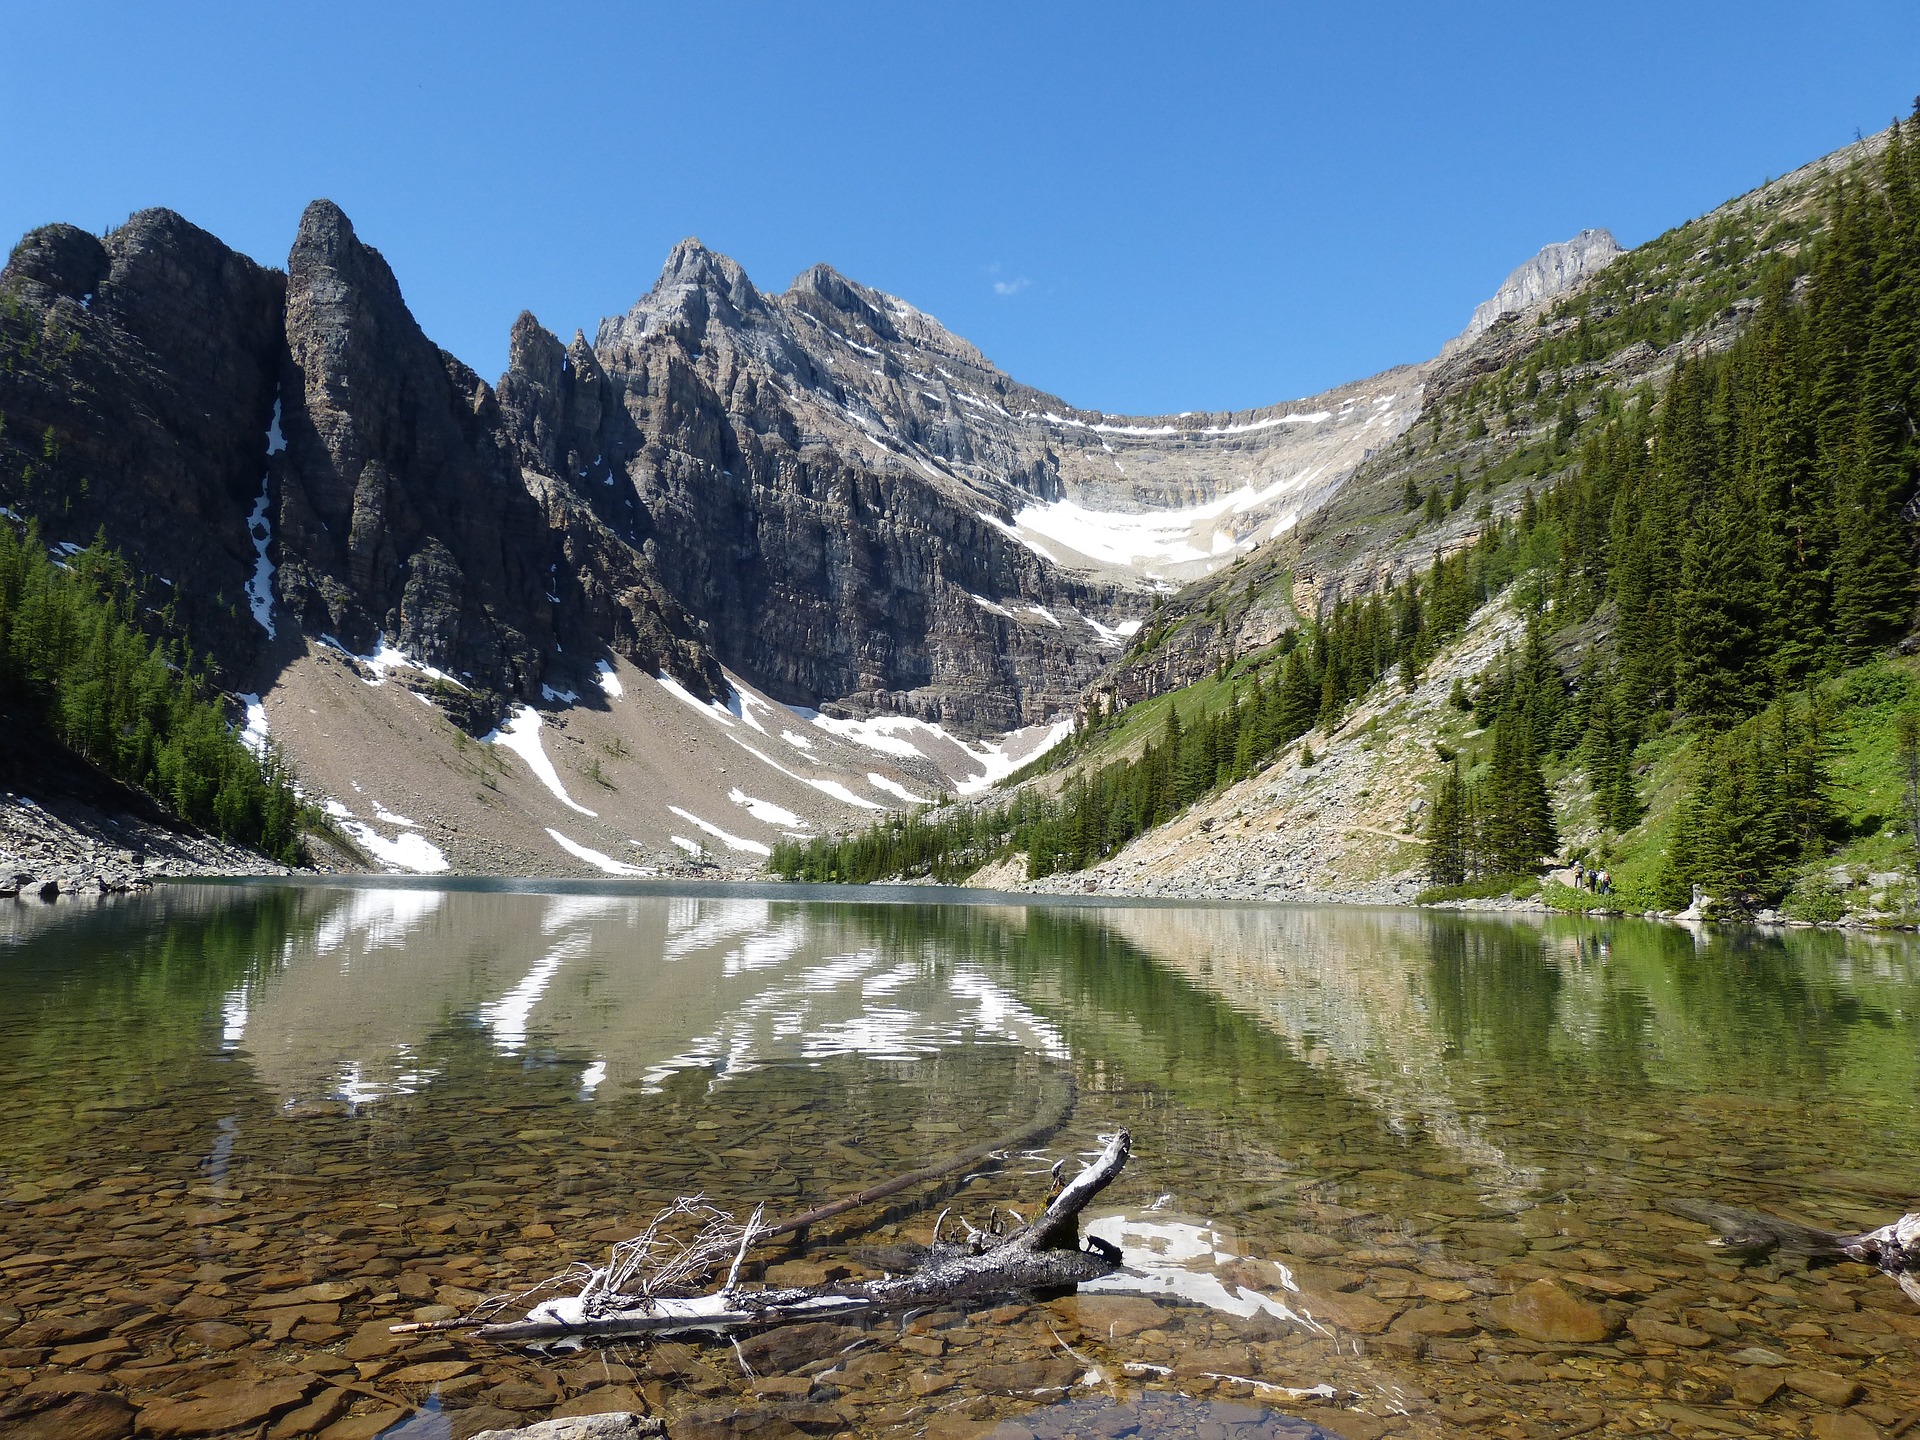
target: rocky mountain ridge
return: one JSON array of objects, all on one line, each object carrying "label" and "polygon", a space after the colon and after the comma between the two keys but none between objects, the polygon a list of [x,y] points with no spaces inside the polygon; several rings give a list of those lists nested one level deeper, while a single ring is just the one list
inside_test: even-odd
[{"label": "rocky mountain ridge", "polygon": [[[655,287],[629,310],[564,348],[524,316],[516,370],[501,383],[506,403],[544,388],[555,400],[533,416],[526,465],[584,477],[591,494],[610,487],[623,509],[608,521],[647,526],[665,582],[711,630],[729,664],[782,700],[854,714],[900,713],[980,733],[1062,714],[1144,614],[1151,593],[1212,569],[1291,523],[1417,413],[1419,371],[1408,368],[1304,402],[1235,415],[1129,418],[1082,411],[1007,378],[971,346],[910,305],[815,265],[781,295],[762,293],[735,263],[689,239],[674,249]],[[855,530],[867,541],[857,577],[832,556],[832,537]]]},{"label": "rocky mountain ridge", "polygon": [[1605,267],[1624,252],[1607,229],[1585,229],[1569,240],[1547,245],[1508,275],[1494,295],[1477,306],[1464,330],[1442,349],[1445,357],[1462,350],[1504,317],[1524,315],[1571,289],[1589,275]]},{"label": "rocky mountain ridge", "polygon": [[[1679,359],[1713,357],[1742,343],[1769,290],[1813,255],[1840,177],[1870,186],[1889,149],[1885,131],[1794,171],[1627,252],[1521,318],[1505,314],[1430,367],[1421,422],[1359,468],[1333,499],[1285,537],[1167,599],[1150,629],[1097,684],[1089,708],[1104,712],[1170,691],[1190,722],[1218,697],[1204,682],[1240,664],[1243,681],[1295,616],[1324,612],[1338,600],[1366,598],[1470,546],[1505,521],[1507,535],[1528,536],[1527,514],[1558,483],[1578,475],[1593,437],[1638,394],[1661,395]],[[1316,730],[1244,780],[1217,790],[1088,869],[1029,882],[1024,854],[966,882],[1065,892],[1403,902],[1426,885],[1425,811],[1441,768],[1486,732],[1459,705],[1503,649],[1522,646],[1528,615],[1569,553],[1563,530],[1533,556],[1514,591],[1485,593],[1472,623],[1416,670],[1381,680],[1327,728]],[[1912,909],[1876,835],[1876,813],[1820,878],[1837,895],[1832,912],[1879,924]],[[1647,806],[1622,865],[1654,858],[1698,756],[1651,746],[1637,755],[1635,773]],[[1167,700],[1111,732],[1098,731],[1028,783],[1041,795],[1062,791],[1117,759],[1137,758],[1169,707]],[[1619,841],[1579,764],[1559,776],[1553,795],[1564,853],[1591,857]],[[1571,684],[1623,622],[1611,600],[1548,639],[1552,660]],[[1881,739],[1850,758],[1850,795],[1867,796],[1881,780],[1867,759]],[[1876,717],[1841,706],[1847,721],[1870,733]],[[1790,291],[1804,299],[1815,280],[1806,276]],[[1571,870],[1546,877],[1570,888]]]},{"label": "rocky mountain ridge", "polygon": [[[1366,458],[1298,526],[1167,599],[1154,624],[1154,644],[1133,644],[1096,683],[1089,699],[1108,707],[1171,691],[1209,674],[1230,657],[1260,650],[1299,620],[1348,596],[1363,596],[1472,544],[1490,520],[1518,515],[1528,487],[1540,491],[1572,461],[1551,442],[1564,423],[1592,415],[1602,392],[1625,393],[1642,382],[1662,386],[1678,353],[1723,350],[1741,333],[1759,302],[1758,288],[1739,285],[1664,346],[1641,340],[1548,369],[1560,393],[1531,403],[1509,396],[1505,410],[1475,388],[1528,367],[1529,360],[1579,332],[1581,306],[1602,290],[1625,286],[1594,301],[1601,315],[1623,309],[1649,289],[1679,306],[1725,280],[1710,237],[1723,233],[1755,236],[1740,263],[1747,274],[1775,252],[1791,252],[1834,176],[1877,159],[1887,141],[1884,131],[1819,158],[1722,205],[1633,251],[1620,251],[1607,231],[1590,230],[1515,269],[1499,293],[1475,309],[1477,318],[1424,367],[1421,422]],[[1409,489],[1423,500],[1436,487],[1449,502],[1437,517],[1405,508]],[[1472,503],[1450,505],[1455,480],[1463,480]],[[1531,293],[1524,314],[1506,307]]]},{"label": "rocky mountain ridge", "polygon": [[[1032,752],[1171,590],[1287,533],[1418,416],[1429,366],[1406,366],[1307,400],[1229,414],[1126,417],[1079,409],[1016,381],[915,307],[816,265],[776,295],[694,239],[674,247],[655,285],[626,312],[565,343],[524,313],[512,329],[508,372],[492,387],[423,334],[389,266],[329,201],[304,213],[284,273],[258,265],[170,211],[144,211],[102,238],[58,224],[30,233],[0,273],[0,503],[64,546],[101,533],[147,575],[158,624],[210,651],[218,675],[247,701],[245,723],[280,742],[374,859],[539,870],[561,852],[613,873],[709,847],[752,857],[774,837],[985,781]],[[753,748],[770,801],[725,781],[692,730],[646,760],[645,793],[676,805],[622,802],[596,845],[526,820],[587,814],[532,734],[584,724],[594,737],[575,768],[605,786],[659,718],[652,700],[616,725],[620,677],[735,719],[783,706],[784,759]],[[458,759],[461,733],[524,753],[540,784],[515,788],[505,849],[486,767]],[[381,796],[369,809],[365,743],[376,734],[413,737],[380,760]],[[430,708],[416,720],[369,695],[392,679]],[[710,819],[712,791],[749,811],[743,835]],[[437,827],[366,828],[412,808],[443,817]],[[480,784],[454,805],[439,769]],[[704,776],[689,791],[671,778],[677,764]]]}]

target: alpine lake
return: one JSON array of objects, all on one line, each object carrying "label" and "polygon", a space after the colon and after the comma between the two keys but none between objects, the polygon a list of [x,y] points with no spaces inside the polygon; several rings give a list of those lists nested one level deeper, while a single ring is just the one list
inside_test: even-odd
[{"label": "alpine lake", "polygon": [[[875,1435],[1298,1437],[1897,1436],[1920,1412],[1920,1309],[1877,1271],[1779,1258],[1744,1264],[1660,1201],[1702,1197],[1841,1229],[1868,1229],[1920,1205],[1920,944],[1910,937],[1327,907],[1048,903],[944,891],[554,884],[330,885],[172,884],[133,899],[0,907],[0,1432],[29,1436],[455,1437],[562,1416],[631,1409],[664,1419],[673,1437]],[[392,1323],[449,1318],[606,1254],[682,1195],[780,1218],[932,1163],[1066,1111],[1036,1144],[754,1251],[741,1274],[757,1284],[823,1284],[881,1273],[885,1250],[1043,1205],[1052,1165],[1126,1126],[1133,1159],[1087,1214],[1127,1265],[1074,1295],[1010,1295],[844,1323],[534,1351],[447,1328],[393,1336]]]}]

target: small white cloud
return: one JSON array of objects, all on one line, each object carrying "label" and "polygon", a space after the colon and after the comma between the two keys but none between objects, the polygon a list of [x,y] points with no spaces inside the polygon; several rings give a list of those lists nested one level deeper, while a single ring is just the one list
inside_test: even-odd
[{"label": "small white cloud", "polygon": [[994,262],[986,267],[986,273],[995,294],[1002,297],[1010,297],[1029,287],[1033,283],[1029,277],[1003,278],[1004,270],[1000,262]]}]

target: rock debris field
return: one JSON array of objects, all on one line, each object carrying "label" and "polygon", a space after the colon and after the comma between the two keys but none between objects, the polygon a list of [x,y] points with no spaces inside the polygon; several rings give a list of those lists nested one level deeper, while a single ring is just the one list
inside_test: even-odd
[{"label": "rock debris field", "polygon": [[110,816],[79,800],[39,800],[0,790],[0,899],[98,895],[129,891],[163,878],[230,875],[272,875],[288,873],[255,854],[191,832],[173,830],[129,816]]}]

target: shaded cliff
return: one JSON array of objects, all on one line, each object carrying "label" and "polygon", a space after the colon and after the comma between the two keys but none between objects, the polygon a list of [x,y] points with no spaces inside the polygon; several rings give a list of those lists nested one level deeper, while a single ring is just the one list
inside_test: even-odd
[{"label": "shaded cliff", "polygon": [[285,277],[254,263],[170,211],[149,209],[100,239],[65,224],[36,229],[16,246],[0,278],[0,502],[42,520],[47,540],[86,543],[102,528],[171,603],[179,625],[232,666],[251,662],[265,638],[246,612],[245,588],[256,561],[246,519],[261,488],[282,334]]},{"label": "shaded cliff", "polygon": [[390,645],[446,675],[439,698],[472,729],[489,727],[513,700],[537,700],[548,680],[578,677],[560,658],[570,645],[591,671],[590,655],[608,647],[650,670],[670,670],[701,695],[722,693],[724,683],[695,626],[628,547],[591,523],[571,486],[528,488],[491,387],[423,335],[390,269],[331,202],[317,201],[303,215],[286,274],[259,266],[167,210],[143,211],[102,240],[65,225],[26,236],[0,275],[0,333],[8,361],[0,375],[0,498],[15,515],[38,517],[49,542],[85,542],[100,531],[169,594],[168,623],[210,654],[229,683],[259,683],[311,636],[365,655]]}]

